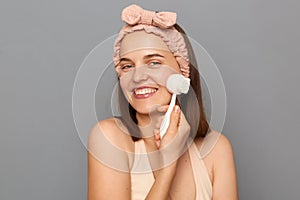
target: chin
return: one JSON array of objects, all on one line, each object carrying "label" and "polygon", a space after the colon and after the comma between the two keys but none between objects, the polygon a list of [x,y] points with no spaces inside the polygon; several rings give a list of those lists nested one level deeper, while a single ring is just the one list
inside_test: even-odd
[{"label": "chin", "polygon": [[140,104],[140,105],[133,104],[130,105],[135,109],[137,113],[145,115],[150,113],[150,112],[154,110],[154,109],[157,105],[158,104],[154,105],[153,104],[151,105]]}]

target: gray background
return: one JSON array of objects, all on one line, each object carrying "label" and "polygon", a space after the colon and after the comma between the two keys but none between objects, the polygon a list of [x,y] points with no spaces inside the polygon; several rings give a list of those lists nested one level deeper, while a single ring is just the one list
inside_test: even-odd
[{"label": "gray background", "polygon": [[[31,199],[86,199],[87,181],[86,151],[77,134],[72,116],[72,89],[77,70],[85,57],[97,44],[118,31],[122,24],[119,17],[122,8],[134,1],[95,1],[48,0],[6,1],[1,0],[0,5],[0,90],[1,94],[0,115],[0,200]],[[234,148],[240,199],[245,200],[267,199],[271,200],[299,199],[300,171],[298,140],[300,140],[299,130],[300,94],[299,96],[300,71],[299,67],[300,35],[299,21],[300,17],[300,2],[295,0],[281,1],[277,0],[177,1],[163,1],[135,1],[145,8],[156,10],[169,10],[178,12],[178,21],[190,36],[199,42],[210,54],[218,66],[225,83],[228,104],[226,120],[223,132],[230,140]]]}]

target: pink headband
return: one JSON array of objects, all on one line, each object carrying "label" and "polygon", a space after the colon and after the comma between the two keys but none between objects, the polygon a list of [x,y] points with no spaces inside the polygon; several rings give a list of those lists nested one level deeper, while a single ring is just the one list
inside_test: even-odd
[{"label": "pink headband", "polygon": [[[174,27],[176,20],[176,13],[170,12],[156,12],[145,10],[138,6],[133,4],[123,9],[122,15],[122,19],[126,24],[120,31],[118,36],[115,42],[113,58],[116,67],[120,59],[120,47],[122,39],[128,34],[136,31],[143,30],[148,33],[152,33],[156,35],[161,37],[175,57],[180,67],[181,72],[185,77],[189,77],[189,63],[188,52],[186,48],[184,39],[182,35]],[[119,68],[117,66],[116,70],[119,72]]]}]

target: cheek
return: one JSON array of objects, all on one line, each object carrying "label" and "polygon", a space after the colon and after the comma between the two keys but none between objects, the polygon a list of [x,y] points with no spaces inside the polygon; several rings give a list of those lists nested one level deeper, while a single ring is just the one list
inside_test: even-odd
[{"label": "cheek", "polygon": [[121,76],[119,78],[121,89],[125,92],[131,91],[130,90],[130,89],[132,77],[130,73],[126,73]]},{"label": "cheek", "polygon": [[166,86],[166,84],[167,80],[170,75],[178,73],[179,69],[175,70],[175,67],[174,67],[167,65],[162,65],[156,68],[152,68],[147,70],[148,71],[144,70],[147,72],[147,77],[152,80],[157,84],[162,86]]},{"label": "cheek", "polygon": [[120,79],[120,87],[123,92],[124,92],[124,90],[126,87],[126,81],[125,81],[122,79]]},{"label": "cheek", "polygon": [[159,104],[165,105],[169,104],[169,103],[171,99],[172,94],[170,93],[169,92],[166,87],[160,87],[159,92],[157,96],[157,101],[161,103]]},{"label": "cheek", "polygon": [[124,95],[128,102],[130,98],[130,94],[131,96],[130,91],[129,87],[130,83],[129,80],[128,80],[125,78],[120,78],[120,88],[122,91]]}]

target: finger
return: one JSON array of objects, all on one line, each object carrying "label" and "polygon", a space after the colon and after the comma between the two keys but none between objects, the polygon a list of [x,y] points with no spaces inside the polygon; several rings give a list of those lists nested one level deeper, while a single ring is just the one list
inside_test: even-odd
[{"label": "finger", "polygon": [[181,111],[179,106],[177,105],[175,105],[171,113],[170,119],[170,123],[168,128],[167,131],[168,132],[170,132],[170,134],[176,134],[178,130],[178,126],[179,124]]},{"label": "finger", "polygon": [[160,138],[160,133],[159,129],[154,129],[154,141],[157,148],[161,147],[160,146],[160,141],[161,143]]},{"label": "finger", "polygon": [[[180,126],[182,122],[183,118],[184,118],[185,120],[183,113],[181,112],[179,115],[178,126]],[[182,116],[183,114],[183,117]]]},{"label": "finger", "polygon": [[154,129],[154,136],[155,140],[159,140],[160,138],[160,130],[158,129]]},{"label": "finger", "polygon": [[179,122],[179,126],[189,126],[189,123],[188,123],[186,118],[184,114],[182,113],[181,112]]},{"label": "finger", "polygon": [[156,123],[155,126],[156,129],[160,129],[161,124],[163,119],[163,116],[162,116],[158,118]]},{"label": "finger", "polygon": [[161,142],[162,141],[159,140],[155,141],[156,147],[159,149]]},{"label": "finger", "polygon": [[159,135],[155,135],[155,140],[158,141],[160,140],[160,135],[158,134]]},{"label": "finger", "polygon": [[190,126],[183,113],[181,112],[180,118],[179,121],[179,126],[178,131],[181,132],[186,132],[190,133]]}]

